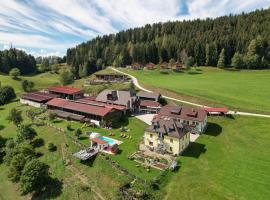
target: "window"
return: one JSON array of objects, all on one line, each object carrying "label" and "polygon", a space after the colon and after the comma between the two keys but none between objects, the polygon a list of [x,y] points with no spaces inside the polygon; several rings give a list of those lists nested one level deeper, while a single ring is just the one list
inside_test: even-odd
[{"label": "window", "polygon": [[153,142],[149,142],[149,145],[152,146],[153,146]]},{"label": "window", "polygon": [[153,136],[153,134],[150,134],[150,138],[154,137]]},{"label": "window", "polygon": [[188,126],[189,125],[189,121],[187,121]]},{"label": "window", "polygon": [[170,139],[170,142],[173,143],[173,139]]},{"label": "window", "polygon": [[195,122],[193,120],[192,124],[195,125]]},{"label": "window", "polygon": [[199,125],[199,122],[196,122],[196,125]]},{"label": "window", "polygon": [[170,151],[173,151],[173,149],[174,148],[170,147]]}]

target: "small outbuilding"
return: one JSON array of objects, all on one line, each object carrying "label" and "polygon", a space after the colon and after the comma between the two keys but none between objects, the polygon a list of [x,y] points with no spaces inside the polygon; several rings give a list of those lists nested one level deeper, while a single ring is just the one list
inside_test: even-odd
[{"label": "small outbuilding", "polygon": [[44,106],[45,108],[45,104],[49,101],[52,100],[52,99],[57,97],[57,95],[53,94],[46,93],[42,92],[32,92],[30,93],[26,93],[22,95],[20,99],[20,103],[28,105],[39,108]]}]

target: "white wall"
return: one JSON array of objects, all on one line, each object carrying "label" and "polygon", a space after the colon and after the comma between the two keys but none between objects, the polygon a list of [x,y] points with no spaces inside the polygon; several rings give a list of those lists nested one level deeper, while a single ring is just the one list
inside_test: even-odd
[{"label": "white wall", "polygon": [[23,99],[21,97],[20,102],[20,103],[28,105],[35,107],[40,108],[42,104],[40,103],[34,102],[29,100]]}]

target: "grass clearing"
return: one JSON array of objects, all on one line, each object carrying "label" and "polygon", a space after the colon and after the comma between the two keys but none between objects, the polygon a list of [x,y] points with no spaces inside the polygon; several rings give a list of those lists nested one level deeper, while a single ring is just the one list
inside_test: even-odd
[{"label": "grass clearing", "polygon": [[52,85],[58,85],[60,84],[59,79],[57,74],[46,72],[47,73],[43,73],[31,76],[22,76],[18,77],[20,78],[19,80],[15,80],[10,77],[11,76],[0,74],[0,79],[2,86],[7,85],[8,85],[12,86],[17,94],[24,92],[21,86],[21,84],[22,80],[26,80],[33,81],[35,85],[34,88],[35,89],[40,90]]},{"label": "grass clearing", "polygon": [[[90,146],[89,136],[85,134],[88,132],[97,132],[104,136],[105,136],[122,141],[123,143],[119,145],[120,152],[116,155],[108,155],[110,158],[118,163],[133,174],[143,179],[150,180],[158,176],[161,171],[156,169],[152,169],[148,172],[147,170],[142,167],[138,167],[136,162],[128,159],[129,156],[138,150],[139,143],[142,139],[144,133],[144,129],[148,126],[136,118],[132,117],[126,120],[123,125],[127,126],[130,131],[125,133],[133,138],[129,139],[120,137],[121,132],[120,129],[115,129],[109,130],[101,128],[96,128],[88,127],[82,128],[84,134],[78,139],[84,144]],[[70,135],[75,138],[75,130],[82,127],[82,123],[71,121],[70,122],[61,119],[57,119],[52,122],[55,126],[66,129],[66,128],[69,123],[74,130],[69,132]],[[109,133],[114,133],[116,136],[109,136]]]},{"label": "grass clearing", "polygon": [[165,91],[170,91],[182,95],[181,98],[188,100],[194,100],[194,98],[208,101],[238,109],[250,111],[265,112],[270,113],[270,92],[269,88],[270,82],[269,75],[270,77],[270,70],[253,70],[233,71],[210,67],[201,67],[196,70],[194,68],[190,73],[176,72],[171,72],[168,74],[163,74],[156,70],[144,70],[120,69],[133,75],[138,78],[139,82],[143,85],[162,89]]},{"label": "grass clearing", "polygon": [[234,119],[219,117],[214,117],[209,119],[209,126],[207,132],[198,139],[179,159],[181,163],[181,167],[179,171],[167,181],[167,184],[162,189],[167,199],[251,199],[269,199],[270,195],[269,189],[270,185],[269,179],[270,177],[270,151],[268,147],[270,143],[270,137],[269,132],[270,126],[269,119],[238,116]]},{"label": "grass clearing", "polygon": [[[106,199],[115,199],[118,195],[118,187],[129,179],[122,175],[104,160],[98,156],[90,162],[82,163],[78,160],[72,157],[72,154],[80,149],[76,146],[61,133],[51,128],[44,126],[37,126],[33,125],[38,134],[37,138],[42,138],[45,144],[35,150],[43,154],[39,159],[50,166],[51,172],[53,177],[57,177],[58,179],[63,181],[62,188],[55,191],[55,196],[49,198],[58,199],[92,199],[96,196],[94,192],[85,189],[85,184],[81,181],[79,176],[87,177],[85,181],[90,185],[90,188],[95,188]],[[0,131],[0,135],[6,138],[13,138],[16,134],[16,130],[15,126],[7,121],[6,118],[11,108],[15,107],[23,112],[31,107],[27,106],[21,105],[18,101],[0,107],[0,123],[1,127]],[[0,177],[2,181],[0,188],[0,199],[29,199],[29,196],[19,196],[19,186],[10,182],[7,177],[7,168],[4,164],[0,164]],[[66,152],[65,156],[70,160],[72,168],[70,170],[70,165],[66,166],[64,162],[62,148],[63,146],[67,146],[68,151]],[[47,143],[52,142],[57,146],[57,150],[54,152],[50,152],[47,148]],[[45,199],[48,197],[42,196],[34,198],[37,199]],[[29,122],[26,116],[24,115],[25,122]]]}]

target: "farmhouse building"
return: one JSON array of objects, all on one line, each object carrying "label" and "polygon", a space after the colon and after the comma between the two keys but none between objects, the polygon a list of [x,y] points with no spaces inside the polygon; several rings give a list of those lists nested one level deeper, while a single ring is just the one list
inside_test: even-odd
[{"label": "farmhouse building", "polygon": [[192,129],[194,132],[203,133],[207,126],[207,113],[202,109],[198,109],[186,107],[182,107],[176,106],[167,105],[163,107],[162,107],[156,117],[157,119],[172,118],[178,120],[179,122],[189,126],[190,127],[192,127]]},{"label": "farmhouse building", "polygon": [[48,88],[48,92],[51,94],[53,94],[57,95],[61,98],[67,99],[74,100],[81,98],[85,95],[84,94],[83,90],[82,90],[78,88],[67,86],[53,86]]},{"label": "farmhouse building", "polygon": [[155,69],[156,65],[155,64],[150,62],[151,63],[147,63],[144,68],[148,70],[152,70]]},{"label": "farmhouse building", "polygon": [[170,68],[167,62],[164,62],[160,64],[160,69],[170,69]]},{"label": "farmhouse building", "polygon": [[131,66],[133,70],[139,70],[143,69],[143,65],[138,63],[133,63]]},{"label": "farmhouse building", "polygon": [[57,97],[57,95],[45,93],[43,92],[32,92],[30,93],[26,93],[22,95],[20,99],[20,103],[28,105],[39,108],[45,106],[45,102],[46,103],[50,100]]},{"label": "farmhouse building", "polygon": [[139,113],[151,113],[153,114],[158,113],[162,106],[161,105],[159,102],[148,100],[139,100]]},{"label": "farmhouse building", "polygon": [[100,92],[96,98],[96,101],[101,102],[108,104],[115,105],[125,106],[127,110],[134,111],[136,107],[137,98],[135,92],[128,90],[129,91],[119,90],[103,90],[101,93]]},{"label": "farmhouse building", "polygon": [[[50,109],[54,110],[56,114],[60,117],[66,118],[70,118],[74,120],[84,121],[88,121],[95,120],[99,122],[104,122],[108,119],[114,118],[114,120],[119,119],[122,115],[122,111],[118,110],[111,106],[102,105],[96,104],[85,103],[77,101],[68,100],[68,99],[55,98],[47,102],[47,108]],[[63,112],[58,112],[61,111]]]},{"label": "farmhouse building", "polygon": [[137,94],[138,99],[143,100],[158,101],[159,101],[159,100],[161,96],[159,93],[155,93],[143,91],[139,91]]},{"label": "farmhouse building", "polygon": [[175,71],[182,71],[184,68],[182,64],[183,63],[177,62],[176,62],[173,67]]},{"label": "farmhouse building", "polygon": [[114,73],[96,73],[95,76],[97,80],[104,81],[125,81],[129,79],[127,75],[120,74]]},{"label": "farmhouse building", "polygon": [[142,113],[158,113],[161,107],[161,104],[158,102],[161,96],[160,94],[156,93],[149,92],[143,91],[141,91],[137,93],[137,97],[139,101],[139,112]]},{"label": "farmhouse building", "polygon": [[161,118],[163,119],[154,120],[152,121],[152,125],[146,129],[145,128],[144,139],[144,143],[145,147],[153,151],[164,154],[165,153],[170,153],[174,155],[178,155],[182,153],[188,146],[190,141],[190,134],[188,130],[185,125],[176,119],[172,118]]}]

